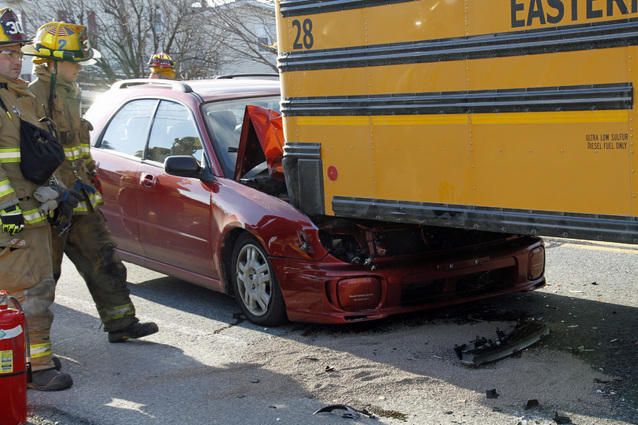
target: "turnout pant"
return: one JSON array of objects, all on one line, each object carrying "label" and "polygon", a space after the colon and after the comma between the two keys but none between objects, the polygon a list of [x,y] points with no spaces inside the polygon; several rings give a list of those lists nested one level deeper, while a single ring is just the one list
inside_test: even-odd
[{"label": "turnout pant", "polygon": [[101,212],[97,211],[84,215],[73,216],[71,229],[59,236],[54,230],[52,239],[53,263],[53,272],[56,284],[60,277],[63,256],[65,253],[73,263],[84,280],[95,303],[106,332],[116,331],[138,320],[135,315],[135,310],[126,281],[127,272],[125,267],[115,250],[116,245],[106,226],[106,221]]},{"label": "turnout pant", "polygon": [[0,232],[0,289],[6,290],[9,295],[16,298],[25,312],[29,336],[32,370],[37,371],[50,369],[54,367],[51,357],[52,353],[52,344],[50,338],[50,331],[53,318],[53,314],[50,308],[54,300],[55,282],[53,276],[51,257],[51,228],[47,225],[38,227],[28,227],[13,236]]}]

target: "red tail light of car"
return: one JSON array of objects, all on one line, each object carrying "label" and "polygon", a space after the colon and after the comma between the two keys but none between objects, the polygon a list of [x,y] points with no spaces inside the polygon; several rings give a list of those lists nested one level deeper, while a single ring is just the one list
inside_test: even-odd
[{"label": "red tail light of car", "polygon": [[358,277],[340,280],[337,285],[337,300],[340,307],[346,311],[362,311],[375,309],[379,304],[381,297],[381,282],[376,277]]},{"label": "red tail light of car", "polygon": [[530,251],[529,255],[528,270],[528,277],[531,281],[539,278],[543,275],[544,271],[545,261],[545,251],[543,246],[540,246]]}]

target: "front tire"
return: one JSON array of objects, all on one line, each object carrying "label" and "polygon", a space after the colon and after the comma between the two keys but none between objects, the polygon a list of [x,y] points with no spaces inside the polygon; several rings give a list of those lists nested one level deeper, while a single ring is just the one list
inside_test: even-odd
[{"label": "front tire", "polygon": [[237,239],[233,252],[231,265],[232,269],[232,283],[235,296],[240,308],[250,321],[261,326],[276,326],[284,323],[287,319],[285,304],[278,282],[267,256],[266,252],[254,236],[246,233]]}]

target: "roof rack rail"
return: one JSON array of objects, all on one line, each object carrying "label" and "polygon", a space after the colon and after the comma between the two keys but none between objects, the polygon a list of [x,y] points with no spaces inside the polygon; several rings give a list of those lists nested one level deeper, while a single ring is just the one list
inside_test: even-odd
[{"label": "roof rack rail", "polygon": [[193,92],[192,86],[182,81],[178,81],[162,79],[128,79],[126,80],[121,80],[116,82],[112,85],[112,89],[122,89],[135,86],[160,87],[165,87],[177,91],[185,93],[189,93]]},{"label": "roof rack rail", "polygon": [[250,73],[246,74],[233,74],[221,75],[214,78],[217,79],[224,79],[245,78],[280,78],[279,74],[275,73],[270,74],[266,73]]}]

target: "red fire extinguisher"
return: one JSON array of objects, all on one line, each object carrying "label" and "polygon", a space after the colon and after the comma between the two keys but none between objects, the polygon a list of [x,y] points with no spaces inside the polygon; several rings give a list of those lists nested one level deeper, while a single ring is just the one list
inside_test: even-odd
[{"label": "red fire extinguisher", "polygon": [[[1,289],[0,294],[0,418],[0,425],[16,425],[25,423],[27,419],[27,385],[30,369],[30,359],[28,353],[28,334],[25,314],[17,300]],[[8,302],[13,302],[17,309],[9,308]]]}]

